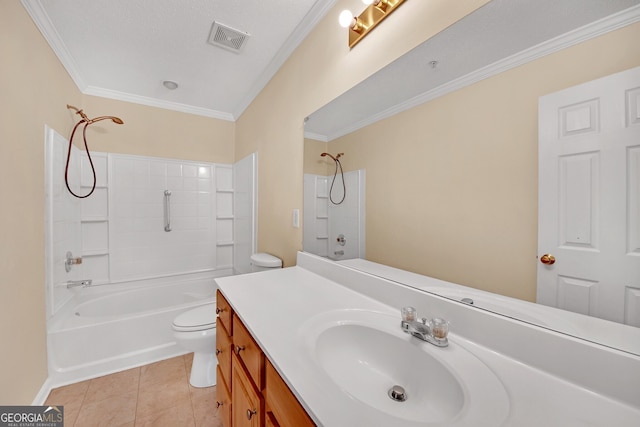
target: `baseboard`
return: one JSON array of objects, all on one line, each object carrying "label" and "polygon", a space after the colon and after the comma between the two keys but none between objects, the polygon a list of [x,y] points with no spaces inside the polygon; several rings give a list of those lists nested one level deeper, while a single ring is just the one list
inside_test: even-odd
[{"label": "baseboard", "polygon": [[51,391],[53,387],[51,379],[48,377],[45,381],[31,404],[33,406],[39,406],[43,405]]}]

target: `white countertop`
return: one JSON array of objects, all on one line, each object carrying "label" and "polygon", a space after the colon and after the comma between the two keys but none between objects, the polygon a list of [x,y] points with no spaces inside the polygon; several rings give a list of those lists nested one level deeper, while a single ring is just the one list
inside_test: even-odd
[{"label": "white countertop", "polygon": [[[399,307],[391,306],[299,266],[277,270],[216,279],[219,288],[274,366],[317,424],[328,427],[390,425],[387,420],[381,425],[381,419],[363,403],[355,399],[345,399],[343,394],[313,358],[306,347],[305,322],[314,316],[336,310],[357,309],[373,311],[397,317],[400,322]],[[585,425],[622,426],[640,426],[640,408],[583,387],[540,368],[531,366],[456,333],[455,323],[450,336],[451,347],[466,349],[483,362],[501,381],[508,396],[509,406],[501,425],[508,426],[581,426]],[[390,282],[381,284],[388,293],[409,292],[402,285]],[[414,301],[407,301],[407,305],[415,305],[416,298],[435,298],[412,289]],[[477,419],[455,425],[497,425],[483,423],[483,419]],[[436,425],[432,424],[402,422],[396,425]],[[442,302],[428,301],[434,307]],[[363,275],[363,281],[375,280]],[[595,367],[585,366],[585,372]]]}]

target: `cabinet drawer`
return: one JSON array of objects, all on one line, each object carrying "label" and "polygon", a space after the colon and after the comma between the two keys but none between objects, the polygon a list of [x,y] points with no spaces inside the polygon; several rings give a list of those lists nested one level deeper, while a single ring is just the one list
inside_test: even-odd
[{"label": "cabinet drawer", "polygon": [[231,395],[227,386],[227,384],[222,376],[222,372],[219,365],[217,371],[216,399],[216,403],[220,417],[223,427],[231,427]]},{"label": "cabinet drawer", "polygon": [[259,391],[264,388],[264,356],[262,352],[238,317],[234,315],[233,322],[234,334],[232,339],[233,341],[234,352],[242,362]]},{"label": "cabinet drawer", "polygon": [[268,360],[266,362],[266,388],[265,392],[266,406],[268,412],[272,412],[274,417],[277,421],[277,425],[284,427],[311,427],[315,425],[302,406],[286,384]]},{"label": "cabinet drawer", "polygon": [[232,357],[232,403],[232,427],[261,427],[264,423],[264,402],[259,390],[256,389],[246,370],[243,365],[235,354]]},{"label": "cabinet drawer", "polygon": [[216,329],[216,354],[218,361],[218,366],[227,385],[231,385],[231,367],[232,339],[227,334],[227,332],[223,326],[221,326],[221,322],[218,322],[218,326]]},{"label": "cabinet drawer", "polygon": [[216,311],[218,318],[221,322],[230,336],[234,335],[233,334],[232,314],[233,314],[231,307],[219,290],[216,290]]}]

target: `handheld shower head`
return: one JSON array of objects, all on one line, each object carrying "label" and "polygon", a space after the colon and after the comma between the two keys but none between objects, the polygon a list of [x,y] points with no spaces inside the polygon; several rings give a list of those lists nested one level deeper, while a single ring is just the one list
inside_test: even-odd
[{"label": "handheld shower head", "polygon": [[325,152],[321,154],[321,157],[329,156],[333,161],[337,161],[337,158],[328,153]]},{"label": "handheld shower head", "polygon": [[75,110],[76,114],[80,115],[82,117],[82,121],[86,122],[87,124],[91,124],[98,121],[109,119],[113,122],[117,124],[124,124],[123,120],[117,117],[113,116],[101,116],[93,119],[89,119],[83,111],[83,110],[77,108],[71,105],[67,104],[67,108]]},{"label": "handheld shower head", "polygon": [[117,124],[124,124],[123,120],[117,117],[111,116],[102,116],[92,119],[91,119],[87,122],[90,124],[99,121],[107,119],[109,119],[113,122]]}]

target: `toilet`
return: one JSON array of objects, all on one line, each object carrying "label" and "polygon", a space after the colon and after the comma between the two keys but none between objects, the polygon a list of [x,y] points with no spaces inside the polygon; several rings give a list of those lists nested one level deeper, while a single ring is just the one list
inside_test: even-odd
[{"label": "toilet", "polygon": [[257,253],[250,256],[251,272],[265,271],[282,267],[282,260],[279,258],[267,253]]},{"label": "toilet", "polygon": [[[217,365],[216,348],[216,303],[210,303],[192,309],[178,315],[173,322],[174,338],[181,347],[194,353],[193,361],[189,381],[192,386],[200,388],[214,386],[216,382],[216,369]],[[265,253],[258,253],[251,256],[251,272],[265,271],[282,267],[282,260],[272,255]]]},{"label": "toilet", "polygon": [[215,353],[216,349],[216,303],[209,303],[187,311],[177,316],[173,322],[174,337],[180,346],[195,353],[194,354],[189,383],[193,386],[200,388],[212,386],[216,384],[216,374],[217,358]]}]

